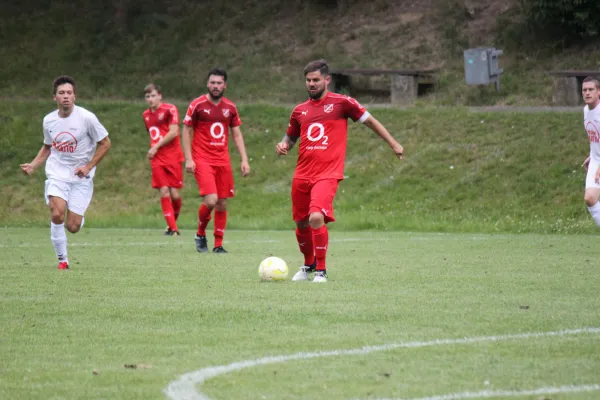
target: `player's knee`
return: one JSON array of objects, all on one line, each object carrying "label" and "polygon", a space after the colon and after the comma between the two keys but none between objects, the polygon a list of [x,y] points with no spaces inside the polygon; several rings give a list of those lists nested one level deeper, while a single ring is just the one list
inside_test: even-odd
[{"label": "player's knee", "polygon": [[316,213],[311,213],[309,217],[309,223],[312,228],[317,229],[323,226],[325,221],[324,222],[324,218],[323,214],[314,212]]},{"label": "player's knee", "polygon": [[63,224],[64,222],[64,215],[57,209],[53,208],[52,210],[51,208],[51,219],[54,224]]},{"label": "player's knee", "polygon": [[160,196],[163,197],[169,197],[170,195],[169,188],[167,187],[161,187],[159,190]]},{"label": "player's knee", "polygon": [[67,223],[66,227],[69,232],[72,233],[76,233],[80,230],[81,226],[81,224],[71,223]]},{"label": "player's knee", "polygon": [[584,198],[584,200],[587,206],[590,207],[594,206],[598,201],[598,197],[595,194],[591,193],[585,193]]}]

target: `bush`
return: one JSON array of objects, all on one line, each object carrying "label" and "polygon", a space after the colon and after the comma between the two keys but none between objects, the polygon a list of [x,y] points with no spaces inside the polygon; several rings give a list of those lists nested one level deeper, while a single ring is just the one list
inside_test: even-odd
[{"label": "bush", "polygon": [[600,14],[600,2],[596,0],[521,0],[521,3],[525,24],[535,40],[543,40],[562,41],[564,45],[590,38],[598,38],[600,25],[598,18]]}]

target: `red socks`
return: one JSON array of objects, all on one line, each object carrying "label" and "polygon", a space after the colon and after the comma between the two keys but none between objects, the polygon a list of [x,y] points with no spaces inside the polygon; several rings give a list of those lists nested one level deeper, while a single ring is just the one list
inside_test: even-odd
[{"label": "red socks", "polygon": [[214,248],[222,246],[224,233],[225,231],[227,219],[227,211],[219,211],[215,210],[214,217],[214,235],[215,239]]},{"label": "red socks", "polygon": [[315,260],[314,248],[313,243],[313,235],[312,231],[310,227],[306,227],[301,229],[296,227],[296,236],[298,243],[300,251],[304,256],[304,265],[309,266],[313,264]]},{"label": "red socks", "polygon": [[197,232],[198,236],[206,236],[206,227],[211,218],[211,211],[206,205],[202,204],[199,209],[198,214],[198,228]]},{"label": "red socks", "polygon": [[316,270],[326,270],[326,256],[328,245],[328,230],[326,225],[324,225],[317,229],[311,228],[312,232],[312,238],[314,245],[315,251],[315,255],[317,262]]},{"label": "red socks", "polygon": [[178,231],[174,215],[173,208],[170,197],[161,197],[161,206],[163,213],[165,219],[168,226],[171,231]]},{"label": "red socks", "polygon": [[178,218],[180,213],[182,201],[181,198],[176,198],[178,199],[172,199],[172,204],[174,215],[175,220],[177,221]]}]

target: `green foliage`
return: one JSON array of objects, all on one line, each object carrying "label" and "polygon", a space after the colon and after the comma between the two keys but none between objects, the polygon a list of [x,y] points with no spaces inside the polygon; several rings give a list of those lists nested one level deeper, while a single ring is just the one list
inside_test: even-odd
[{"label": "green foliage", "polygon": [[[543,42],[553,42],[563,46],[590,39],[597,39],[600,35],[600,26],[597,21],[600,14],[600,3],[594,0],[520,0],[520,6],[512,11],[513,15],[517,12],[521,14],[520,18],[521,24],[504,25],[507,29],[506,37],[509,41],[518,40],[525,44],[532,45],[532,41]],[[519,39],[518,35],[524,36]]]}]

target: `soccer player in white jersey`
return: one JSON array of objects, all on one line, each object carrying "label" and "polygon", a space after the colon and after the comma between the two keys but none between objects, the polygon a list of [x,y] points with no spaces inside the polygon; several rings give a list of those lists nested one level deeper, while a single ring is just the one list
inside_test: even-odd
[{"label": "soccer player in white jersey", "polygon": [[58,261],[58,270],[65,270],[69,268],[67,253],[67,239],[65,229],[65,213],[66,215],[66,229],[72,233],[78,232],[83,224],[83,216],[91,201],[93,190],[93,182],[96,166],[108,151],[111,145],[107,131],[94,114],[83,108],[75,105],[76,83],[71,76],[60,76],[54,80],[53,87],[54,98],[59,109],[46,115],[43,121],[44,144],[35,158],[29,163],[19,165],[26,175],[30,175],[39,167],[45,163],[45,167],[47,179],[45,183],[45,198],[51,212],[51,224],[50,235]]},{"label": "soccer player in white jersey", "polygon": [[600,226],[600,121],[600,79],[592,77],[588,77],[584,79],[582,86],[582,95],[585,103],[584,112],[584,126],[590,141],[590,154],[584,162],[583,167],[587,169],[586,181],[584,199],[590,213],[597,225]]}]

